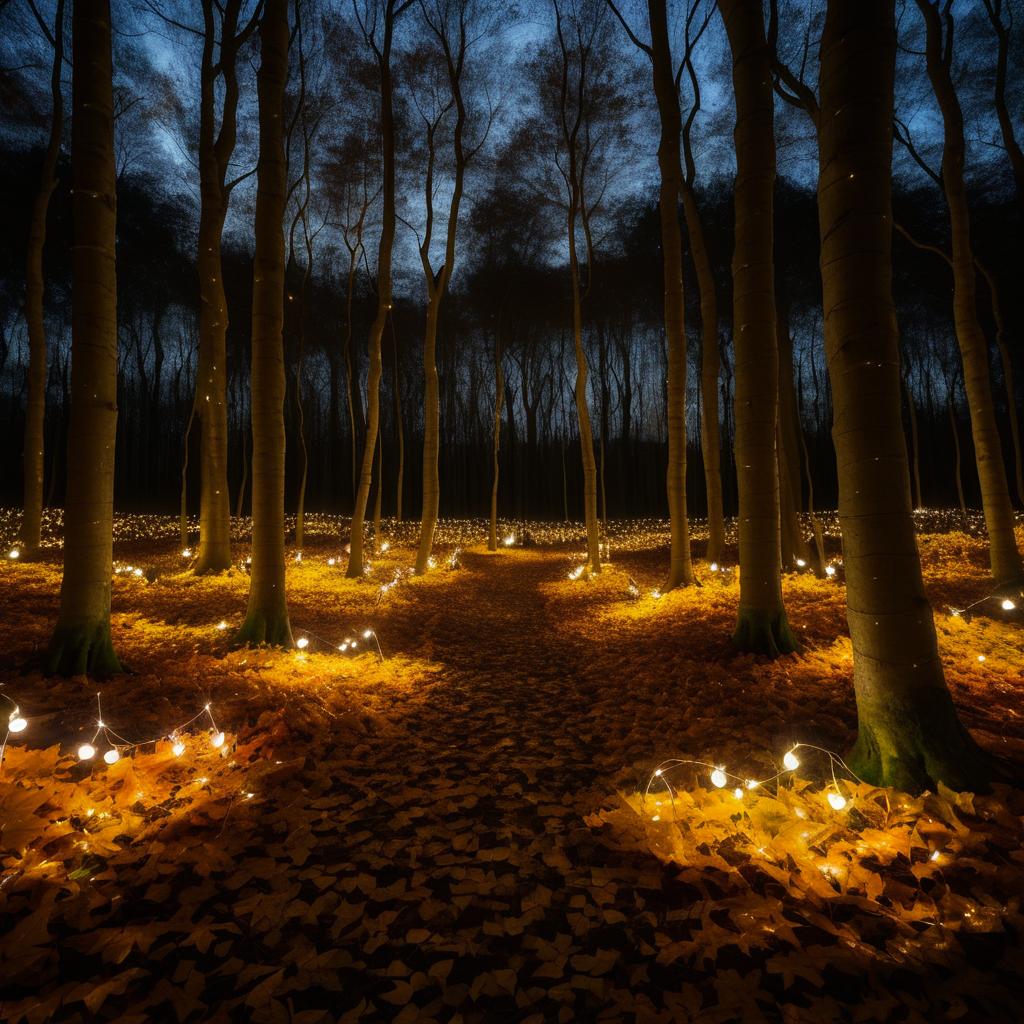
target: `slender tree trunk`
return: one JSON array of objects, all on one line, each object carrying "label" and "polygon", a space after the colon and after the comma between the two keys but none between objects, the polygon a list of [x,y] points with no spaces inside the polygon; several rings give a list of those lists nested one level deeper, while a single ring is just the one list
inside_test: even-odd
[{"label": "slender tree trunk", "polygon": [[944,43],[941,12],[928,0],[916,0],[926,26],[926,57],[928,74],[943,117],[944,133],[942,180],[950,216],[954,286],[953,306],[956,334],[963,361],[964,380],[989,543],[991,577],[997,586],[1016,584],[1024,577],[1024,568],[1014,535],[1014,521],[993,402],[987,341],[977,319],[975,265],[970,235],[970,218],[964,173],[965,151],[963,116],[951,77],[953,19],[948,16]]},{"label": "slender tree trunk", "polygon": [[735,445],[739,494],[740,596],[738,620],[732,643],[740,650],[773,655],[794,651],[798,645],[786,618],[781,589],[779,485],[775,444],[778,415],[778,379],[773,252],[773,198],[775,174],[772,74],[761,5],[747,0],[720,0],[719,4],[732,50],[736,116],[735,248],[733,257],[735,377]]},{"label": "slender tree trunk", "polygon": [[[194,570],[196,574],[216,573],[228,569],[232,563],[230,543],[230,495],[228,483],[227,339],[228,314],[223,282],[221,244],[230,191],[226,183],[226,172],[235,147],[237,105],[239,92],[235,63],[240,42],[237,31],[241,0],[230,0],[218,9],[219,20],[215,17],[213,0],[202,0],[205,27],[201,71],[199,151],[200,191],[200,218],[197,255],[199,282],[199,350],[195,406],[201,424],[200,470],[200,533],[198,554]],[[215,130],[217,97],[222,77],[223,99],[222,123],[219,133]],[[219,52],[215,55],[219,31]]]},{"label": "slender tree trunk", "polygon": [[[809,560],[810,552],[802,531],[799,515],[802,504],[802,495],[799,448],[799,423],[793,371],[792,340],[789,331],[788,309],[783,298],[777,295],[777,329],[779,406],[777,434],[777,449],[780,490],[780,529],[782,565],[789,568]],[[821,574],[824,567],[820,565],[815,570]]]},{"label": "slender tree trunk", "polygon": [[353,306],[356,269],[356,250],[351,250],[346,292],[346,330],[344,348],[346,387],[350,432],[351,454],[351,478],[353,502],[358,488],[358,440],[357,423],[362,425],[362,415],[358,384],[353,363]]},{"label": "slender tree trunk", "polygon": [[918,425],[915,405],[912,393],[905,378],[902,382],[909,415],[911,439],[911,445],[914,494],[914,509],[923,508],[921,492]]},{"label": "slender tree trunk", "polygon": [[961,521],[961,527],[964,533],[969,532],[967,509],[963,488],[962,469],[962,456],[954,399],[954,391],[951,386],[947,392],[947,411],[954,448],[954,478],[956,485]]},{"label": "slender tree trunk", "polygon": [[900,406],[900,365],[895,311],[891,293],[891,145],[896,36],[893,0],[830,0],[821,46],[820,169],[818,193],[826,352],[834,402],[833,434],[839,471],[841,523],[859,731],[849,763],[862,779],[915,792],[941,781],[957,789],[972,788],[985,780],[977,750],[958,721],[943,675],[931,610],[925,597],[910,505],[909,477]]},{"label": "slender tree trunk", "polygon": [[420,535],[414,571],[419,576],[427,571],[439,509],[439,425],[440,421],[438,376],[435,353],[436,349],[437,320],[441,296],[439,290],[434,285],[434,294],[429,298],[424,333],[424,430],[422,500]]},{"label": "slender tree trunk", "polygon": [[253,448],[252,533],[251,582],[247,615],[234,641],[238,644],[271,644],[291,647],[292,641],[285,590],[284,502],[285,452],[284,406],[285,384],[283,333],[285,259],[284,254],[283,219],[285,210],[286,178],[283,138],[283,100],[287,80],[289,33],[286,0],[266,0],[261,26],[261,60],[258,76],[260,146],[257,176],[252,331],[251,387]]},{"label": "slender tree trunk", "polygon": [[686,499],[686,425],[685,410],[687,365],[682,262],[682,242],[678,211],[678,200],[683,184],[680,150],[681,140],[681,118],[671,53],[665,0],[648,0],[653,86],[660,119],[658,162],[660,176],[659,193],[659,218],[662,243],[665,333],[667,348],[667,375],[668,461],[666,480],[671,539],[670,570],[663,589],[667,590],[693,583]]},{"label": "slender tree trunk", "polygon": [[241,430],[242,448],[242,474],[237,498],[235,516],[240,519],[243,515],[245,494],[247,489],[249,473],[248,436],[248,431],[243,421]]},{"label": "slender tree trunk", "polygon": [[393,345],[394,393],[394,412],[396,424],[398,457],[396,484],[396,522],[401,523],[403,519],[404,450],[404,434],[397,336],[395,332],[393,316],[391,322],[391,329]]},{"label": "slender tree trunk", "polygon": [[63,99],[61,87],[64,47],[64,0],[58,0],[55,13],[53,35],[54,47],[51,80],[52,103],[50,133],[40,173],[39,187],[32,208],[26,264],[26,287],[25,310],[29,344],[26,416],[24,440],[24,505],[20,536],[23,557],[33,557],[40,549],[44,483],[45,447],[45,415],[47,380],[47,349],[44,320],[44,287],[43,254],[46,238],[49,203],[57,182],[56,172],[63,129]]},{"label": "slender tree trunk", "polygon": [[112,643],[110,627],[114,461],[117,427],[117,305],[115,255],[116,227],[116,177],[114,153],[110,0],[76,0],[73,6],[73,124],[72,157],[74,236],[72,250],[73,285],[71,413],[68,446],[68,479],[65,506],[64,566],[59,617],[44,662],[47,672],[65,675],[107,675],[122,670]]},{"label": "slender tree trunk", "polygon": [[720,367],[718,336],[717,290],[701,217],[692,188],[684,183],[681,193],[691,252],[698,283],[701,317],[701,442],[708,510],[708,541],[705,554],[709,562],[721,561],[725,540],[721,469],[721,445],[719,423],[718,382]]},{"label": "slender tree trunk", "polygon": [[499,310],[499,320],[494,351],[495,373],[495,402],[492,433],[492,480],[488,550],[497,551],[497,523],[500,464],[499,460],[502,412],[505,386],[502,359],[501,328],[501,310]]},{"label": "slender tree trunk", "polygon": [[368,341],[369,366],[367,388],[367,419],[359,482],[351,524],[350,551],[347,573],[348,578],[360,578],[363,574],[365,518],[372,479],[375,449],[378,442],[380,414],[380,383],[382,372],[381,341],[392,303],[392,254],[396,222],[395,199],[395,149],[393,106],[393,86],[390,63],[395,14],[395,0],[386,0],[385,7],[382,47],[377,52],[381,97],[380,125],[382,153],[382,221],[378,249],[377,286],[378,304]]},{"label": "slender tree trunk", "polygon": [[381,436],[378,429],[378,435],[376,449],[377,469],[376,473],[377,483],[374,499],[372,520],[373,538],[373,550],[378,552],[381,542],[381,535],[382,496],[384,483],[383,470],[383,448]]},{"label": "slender tree trunk", "polygon": [[182,462],[180,484],[179,519],[179,544],[183,551],[190,547],[190,542],[188,516],[188,476],[191,434],[195,416],[195,403],[193,400],[183,439]]}]

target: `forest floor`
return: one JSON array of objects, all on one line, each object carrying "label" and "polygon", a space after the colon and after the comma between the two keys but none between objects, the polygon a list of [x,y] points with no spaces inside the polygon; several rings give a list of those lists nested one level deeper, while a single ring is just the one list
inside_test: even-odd
[{"label": "forest floor", "polygon": [[[3,687],[29,725],[9,738],[0,781],[0,1015],[5,1021],[647,1021],[1018,1020],[1024,994],[1024,795],[1002,786],[988,796],[880,792],[829,769],[828,755],[801,749],[801,767],[753,790],[713,787],[706,767],[678,766],[669,789],[651,773],[664,758],[694,759],[763,779],[798,740],[843,753],[856,730],[841,564],[833,577],[787,574],[783,592],[804,651],[775,661],[733,654],[728,645],[738,593],[736,573],[695,563],[701,586],[653,598],[667,565],[665,524],[617,525],[608,569],[595,579],[569,579],[582,551],[577,528],[530,526],[531,544],[486,553],[480,523],[443,523],[435,571],[417,580],[401,574],[412,561],[411,530],[390,525],[391,545],[364,580],[346,581],[337,522],[313,516],[301,560],[288,562],[288,593],[293,633],[309,642],[304,651],[227,650],[244,610],[249,580],[243,566],[215,579],[189,576],[172,518],[119,517],[112,618],[115,647],[133,673],[101,683],[47,679],[22,669],[45,646],[59,607],[59,552],[35,564],[5,558],[0,568]],[[988,601],[979,616],[949,614],[986,595],[984,545],[935,516],[922,521],[921,550],[948,681],[964,722],[981,745],[1019,770],[1024,761],[1024,624]],[[164,737],[190,718],[179,757],[166,738],[102,762],[109,743],[95,736],[99,689],[105,726],[129,740]],[[825,800],[831,783],[849,802],[837,811]],[[81,763],[74,752],[91,740],[97,755]]]}]

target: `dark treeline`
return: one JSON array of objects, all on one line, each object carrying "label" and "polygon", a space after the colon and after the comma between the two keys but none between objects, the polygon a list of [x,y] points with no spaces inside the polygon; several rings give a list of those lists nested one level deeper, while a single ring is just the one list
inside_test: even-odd
[{"label": "dark treeline", "polygon": [[[505,386],[499,507],[502,516],[580,519],[582,498],[578,433],[573,408],[567,267],[550,259],[488,260],[495,232],[516,231],[523,213],[492,191],[479,199],[469,219],[466,264],[443,310],[437,350],[441,392],[441,510],[444,515],[484,515],[489,503],[495,343],[502,346]],[[196,268],[189,240],[194,210],[141,175],[122,177],[118,197],[119,401],[116,501],[125,510],[170,511],[177,509],[186,434],[190,433],[187,477],[190,509],[195,511],[199,487],[198,430],[187,431],[195,390],[197,335]],[[622,203],[612,218],[617,229],[595,258],[584,333],[590,358],[594,428],[608,517],[665,515],[665,355],[661,327],[660,251],[656,204],[641,198]],[[310,454],[306,509],[349,513],[353,498],[353,451],[361,450],[365,394],[357,396],[351,418],[346,398],[344,266],[338,258],[314,272],[303,301],[300,268],[289,267],[285,336],[287,370],[288,502],[294,509],[300,475],[297,391],[301,387],[305,440]],[[980,500],[961,371],[950,329],[951,280],[940,254],[920,249],[901,236],[895,241],[895,296],[902,335],[908,446],[913,402],[922,505],[957,506],[959,495],[954,468],[959,443],[963,500],[976,508]],[[834,507],[837,498],[828,383],[822,359],[816,199],[812,192],[780,179],[776,207],[780,305],[788,310],[800,420],[817,508]],[[401,415],[404,517],[418,515],[422,466],[422,303],[414,283],[398,288],[383,346],[382,412],[383,514],[396,513]],[[67,166],[63,164],[51,207],[45,261],[50,357],[46,414],[46,504],[61,504],[66,474],[67,399],[70,343],[70,198]],[[248,434],[249,340],[252,279],[252,252],[235,242],[224,247],[223,264],[229,315],[229,476],[232,508],[248,509]],[[3,261],[0,416],[12,441],[23,434],[27,351],[20,297],[29,208],[12,200],[2,207]],[[727,515],[737,511],[732,449],[731,305],[732,193],[727,184],[698,191],[720,294],[720,321],[723,496]],[[993,274],[1014,353],[1022,327],[1014,283],[1022,278],[1019,248],[1005,226],[1017,217],[1012,203],[981,194],[971,198],[977,251]],[[685,288],[689,340],[687,497],[690,514],[702,517],[706,509],[697,411],[700,361],[698,288],[687,258]],[[895,215],[916,240],[942,238],[942,214],[929,190],[897,193]],[[365,382],[365,338],[376,306],[372,275],[357,269],[351,355],[355,377]],[[25,195],[38,175],[39,151],[5,152],[0,185],[5,196]],[[1010,482],[1014,480],[1007,398],[999,352],[992,343],[993,386]],[[1,453],[4,503],[20,501],[21,450],[12,442]],[[980,312],[989,337],[996,337],[990,296],[980,278]],[[299,319],[302,315],[303,355],[299,382]],[[354,450],[350,422],[358,424]]]}]

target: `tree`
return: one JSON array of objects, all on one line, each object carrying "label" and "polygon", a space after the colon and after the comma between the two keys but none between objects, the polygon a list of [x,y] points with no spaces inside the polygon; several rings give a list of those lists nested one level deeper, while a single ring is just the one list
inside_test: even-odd
[{"label": "tree", "polygon": [[72,159],[74,237],[72,251],[73,294],[71,412],[68,443],[68,477],[65,504],[64,566],[59,617],[43,664],[49,673],[107,675],[121,670],[111,639],[110,620],[114,462],[117,425],[117,300],[115,260],[116,203],[110,9],[108,0],[76,0],[73,6]]},{"label": "tree", "polygon": [[53,50],[51,81],[52,106],[49,136],[31,216],[26,264],[25,315],[29,339],[26,422],[24,441],[24,502],[20,538],[25,556],[33,556],[40,548],[44,479],[45,415],[47,376],[47,346],[44,321],[44,288],[43,253],[46,241],[47,219],[51,197],[57,184],[57,167],[63,131],[64,106],[61,79],[64,55],[64,0],[57,0],[52,33],[33,0],[29,0],[30,9]]},{"label": "tree", "polygon": [[990,571],[996,586],[1014,588],[1024,580],[1024,568],[1014,535],[1014,518],[994,407],[990,377],[988,344],[977,317],[975,263],[971,239],[970,216],[964,172],[965,152],[963,116],[952,78],[954,20],[951,0],[942,0],[942,6],[929,0],[915,0],[926,28],[926,68],[942,116],[944,133],[941,179],[950,218],[952,267],[954,283],[953,308],[956,334],[961,353],[985,520],[989,538]]},{"label": "tree", "polygon": [[288,74],[288,0],[266,0],[260,27],[261,59],[257,83],[259,106],[259,152],[255,225],[255,249],[253,279],[251,391],[253,451],[252,462],[252,545],[250,590],[247,614],[235,638],[235,644],[268,644],[292,646],[285,588],[284,499],[285,441],[284,418],[285,379],[283,333],[285,259],[283,225],[286,201],[286,180],[283,115],[284,95]]},{"label": "tree", "polygon": [[380,95],[380,128],[382,163],[382,220],[378,246],[377,277],[377,311],[369,333],[368,346],[369,364],[367,386],[367,411],[365,437],[358,488],[356,493],[350,535],[350,548],[347,574],[349,578],[361,578],[364,568],[364,530],[366,513],[372,480],[374,456],[379,437],[380,415],[380,383],[382,372],[382,338],[392,303],[392,256],[396,222],[395,199],[395,136],[391,58],[396,19],[410,6],[412,0],[380,0],[366,0],[362,7],[355,7],[358,22],[365,42],[374,54],[378,68]]},{"label": "tree", "polygon": [[786,618],[781,589],[779,485],[775,445],[778,414],[778,369],[773,250],[773,195],[775,180],[775,152],[773,134],[773,101],[770,51],[766,40],[761,4],[745,0],[720,0],[719,5],[731,48],[736,111],[735,248],[733,258],[733,324],[735,359],[735,442],[739,499],[740,603],[733,644],[740,650],[773,655],[795,651],[797,643]]},{"label": "tree", "polygon": [[[427,291],[427,305],[424,330],[424,428],[422,508],[420,534],[414,571],[419,576],[427,571],[439,509],[439,464],[440,420],[436,350],[438,324],[442,303],[454,270],[460,207],[463,195],[466,170],[486,137],[486,129],[474,146],[466,146],[467,109],[465,85],[467,58],[472,41],[480,37],[475,0],[421,0],[420,7],[425,24],[436,42],[437,54],[427,54],[428,61],[437,56],[443,64],[448,94],[435,87],[431,107],[417,103],[426,131],[426,171],[424,180],[425,228],[418,247]],[[443,262],[436,271],[432,265],[431,250],[435,213],[435,175],[438,131],[452,111],[455,119],[451,135],[453,179],[448,207]]]},{"label": "tree", "polygon": [[[658,151],[659,185],[659,216],[661,232],[664,290],[664,322],[667,350],[667,373],[668,461],[666,481],[671,533],[670,571],[663,590],[693,584],[686,500],[686,426],[685,409],[687,364],[683,282],[682,242],[677,206],[686,186],[680,156],[682,121],[669,37],[666,0],[647,0],[651,44],[643,43],[632,31],[615,5],[607,1],[632,40],[650,59],[661,130]],[[711,329],[717,331],[717,322]]]},{"label": "tree", "polygon": [[[199,165],[200,189],[200,219],[197,249],[199,285],[199,351],[195,404],[201,428],[200,463],[200,527],[199,546],[194,571],[199,574],[222,572],[232,565],[230,542],[230,500],[228,477],[227,360],[226,345],[228,314],[224,288],[221,250],[223,230],[233,188],[248,175],[226,179],[236,140],[236,116],[239,99],[238,56],[258,24],[262,0],[246,22],[240,23],[244,0],[228,0],[222,5],[210,0],[202,0],[203,23],[200,80]],[[219,130],[216,107],[219,94],[222,105]]]},{"label": "tree", "polygon": [[820,47],[819,181],[818,190],[826,355],[834,399],[833,437],[839,470],[839,509],[847,587],[847,613],[854,654],[854,682],[858,714],[858,737],[848,763],[864,780],[915,792],[941,781],[957,790],[981,787],[988,777],[984,758],[959,722],[943,676],[931,610],[924,593],[912,515],[908,463],[901,418],[899,342],[891,290],[891,170],[893,91],[896,43],[893,0],[830,0]]}]

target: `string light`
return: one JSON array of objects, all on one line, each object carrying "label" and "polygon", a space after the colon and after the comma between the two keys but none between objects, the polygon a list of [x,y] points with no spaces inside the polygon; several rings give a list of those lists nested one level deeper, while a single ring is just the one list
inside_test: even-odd
[{"label": "string light", "polygon": [[309,643],[309,639],[304,636],[300,636],[296,642],[296,646],[299,650],[303,650],[307,647]]},{"label": "string light", "polygon": [[96,749],[92,744],[84,743],[78,747],[77,754],[80,761],[85,761],[90,760],[96,755]]},{"label": "string light", "polygon": [[17,560],[20,556],[20,550],[17,548],[12,548],[9,552],[8,557],[13,560]]},{"label": "string light", "polygon": [[708,777],[712,786],[723,790],[733,780],[733,797],[741,800],[745,792],[753,791],[778,780],[800,767],[800,759],[795,755],[798,749],[805,748],[817,751],[829,757],[831,784],[825,793],[828,804],[835,810],[844,810],[850,802],[841,790],[840,781],[836,774],[837,766],[858,781],[862,782],[838,754],[810,743],[795,743],[783,756],[783,769],[772,776],[764,779],[742,778],[727,771],[724,766],[696,760],[680,759],[671,759],[663,762],[653,770],[643,795],[645,801],[657,779],[674,798],[675,790],[666,775],[669,771],[684,766],[690,766],[710,771]]},{"label": "string light", "polygon": [[998,601],[1002,610],[1007,611],[1014,611],[1017,607],[1016,603],[1010,598],[1004,598],[995,593],[990,593],[969,604],[962,608],[950,606],[948,608],[951,617],[964,618],[966,622],[970,620],[970,614],[971,610],[987,601]]},{"label": "string light", "polygon": [[187,547],[181,550],[181,558],[188,559],[192,557],[192,550]]}]

